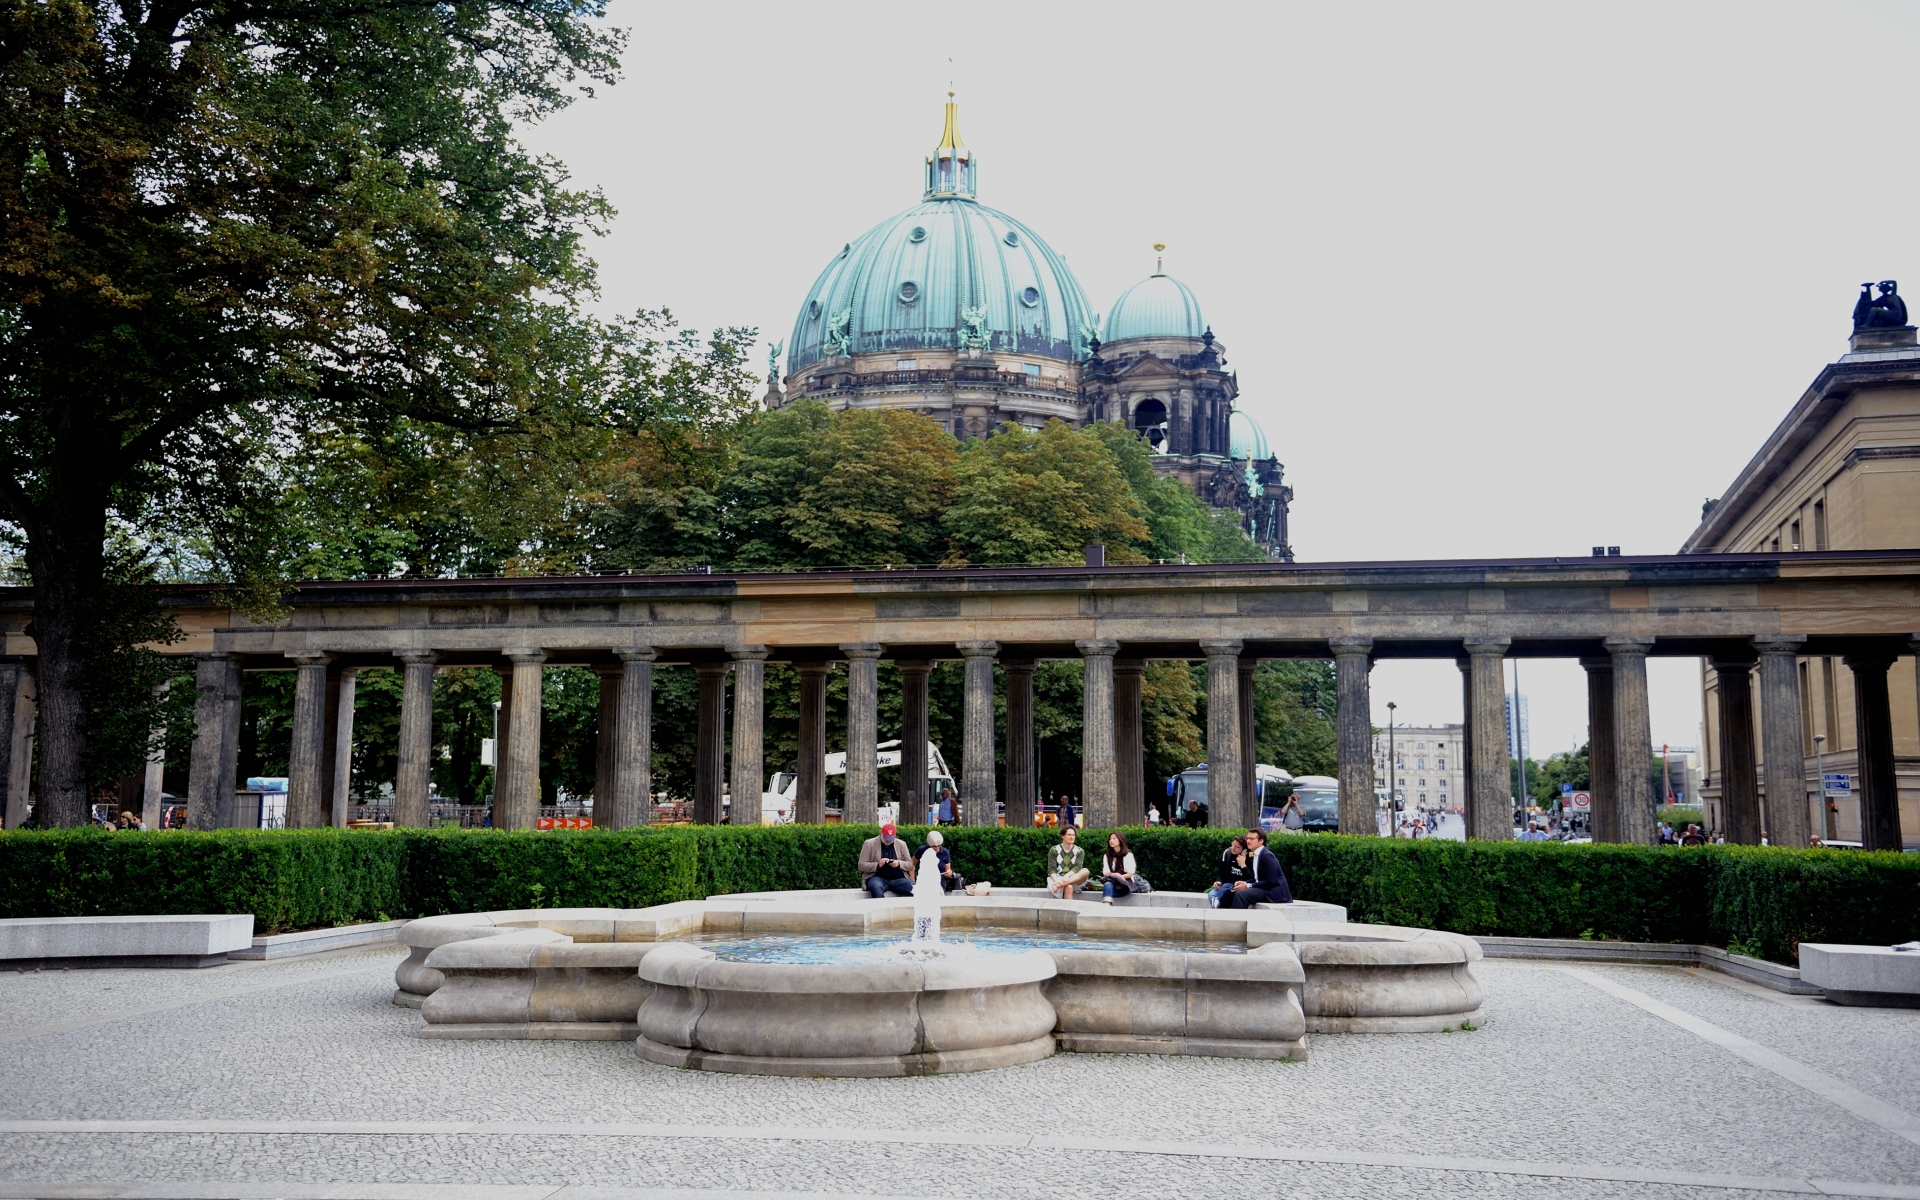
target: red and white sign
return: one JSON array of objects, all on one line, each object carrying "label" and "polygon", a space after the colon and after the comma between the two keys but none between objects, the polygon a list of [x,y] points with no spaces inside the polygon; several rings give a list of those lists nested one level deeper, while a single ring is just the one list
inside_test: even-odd
[{"label": "red and white sign", "polygon": [[1583,791],[1576,791],[1571,793],[1570,798],[1571,807],[1577,810],[1591,810],[1591,793]]},{"label": "red and white sign", "polygon": [[575,818],[536,818],[536,830],[571,829],[584,829],[593,827],[591,817]]}]

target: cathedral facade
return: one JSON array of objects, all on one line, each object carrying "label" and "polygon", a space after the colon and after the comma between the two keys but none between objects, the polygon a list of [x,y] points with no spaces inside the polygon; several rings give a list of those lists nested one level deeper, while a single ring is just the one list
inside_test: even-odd
[{"label": "cathedral facade", "polygon": [[1207,504],[1237,512],[1247,533],[1274,559],[1292,561],[1287,522],[1291,491],[1258,423],[1235,409],[1238,383],[1191,290],[1161,271],[1127,289],[1101,322],[1066,263],[1031,228],[977,200],[979,162],[959,137],[956,105],[949,100],[941,143],[925,162],[922,201],[847,243],[822,272],[800,308],[787,348],[787,374],[769,381],[768,408],[806,399],[838,410],[853,407],[905,407],[941,424],[958,438],[986,437],[1007,423],[1034,429],[1055,418],[1079,428],[1096,419],[1125,423],[1148,439],[1156,471],[1184,481]]}]

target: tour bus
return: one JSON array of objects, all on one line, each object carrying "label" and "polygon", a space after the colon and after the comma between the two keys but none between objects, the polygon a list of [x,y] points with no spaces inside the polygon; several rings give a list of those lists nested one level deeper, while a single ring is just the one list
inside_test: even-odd
[{"label": "tour bus", "polygon": [[[896,802],[879,805],[878,819],[882,822],[905,819],[913,822],[933,820],[942,800],[957,800],[959,790],[937,745],[929,741],[927,748],[928,803],[925,812],[900,816]],[[773,775],[767,790],[762,796],[761,825],[792,824],[797,796],[797,773],[791,769],[783,769]],[[876,768],[898,767],[902,760],[899,740],[893,740],[877,745]],[[825,775],[830,776],[844,775],[846,770],[846,752],[835,752],[825,756]]]},{"label": "tour bus", "polygon": [[[1166,793],[1171,801],[1171,813],[1165,817],[1171,824],[1184,822],[1189,800],[1195,801],[1203,814],[1211,814],[1208,799],[1208,765],[1201,763],[1166,780]],[[1289,773],[1269,764],[1255,764],[1255,797],[1261,808],[1262,828],[1272,828],[1269,816],[1278,821],[1278,806],[1284,804],[1288,786],[1294,781]]]},{"label": "tour bus", "polygon": [[1338,781],[1332,777],[1320,776],[1300,776],[1292,779],[1292,793],[1299,800],[1304,822],[1303,832],[1339,832]]}]

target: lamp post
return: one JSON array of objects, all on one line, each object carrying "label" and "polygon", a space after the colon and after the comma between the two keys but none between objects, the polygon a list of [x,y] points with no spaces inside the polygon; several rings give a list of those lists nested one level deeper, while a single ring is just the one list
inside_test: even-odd
[{"label": "lamp post", "polygon": [[1822,749],[1827,736],[1823,734],[1815,734],[1816,768],[1822,825],[1825,842],[1831,842],[1836,836],[1836,823],[1826,790]]},{"label": "lamp post", "polygon": [[1397,765],[1395,759],[1395,712],[1397,705],[1390,700],[1387,704],[1389,712],[1389,753],[1388,758],[1389,780],[1389,790],[1386,816],[1388,827],[1387,833],[1389,837],[1397,837],[1397,827],[1395,823],[1395,806],[1397,790]]}]

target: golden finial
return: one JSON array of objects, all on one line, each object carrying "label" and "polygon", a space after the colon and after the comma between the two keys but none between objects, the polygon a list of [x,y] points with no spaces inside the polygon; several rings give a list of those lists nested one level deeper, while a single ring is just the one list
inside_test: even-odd
[{"label": "golden finial", "polygon": [[1153,244],[1153,248],[1156,252],[1156,275],[1163,274],[1163,259],[1157,256],[1165,251],[1167,245],[1162,242],[1157,242]]}]

